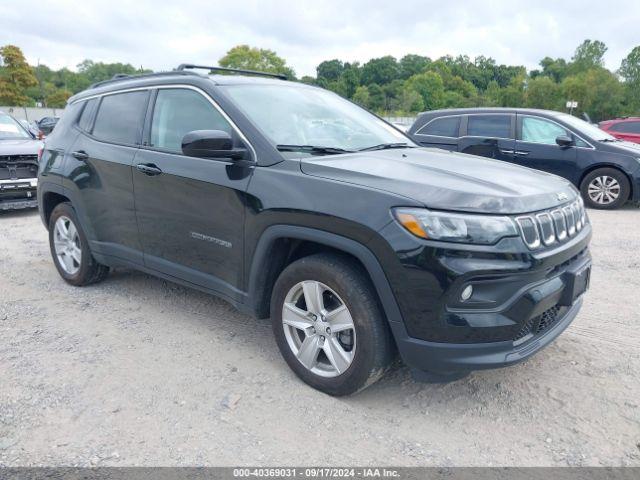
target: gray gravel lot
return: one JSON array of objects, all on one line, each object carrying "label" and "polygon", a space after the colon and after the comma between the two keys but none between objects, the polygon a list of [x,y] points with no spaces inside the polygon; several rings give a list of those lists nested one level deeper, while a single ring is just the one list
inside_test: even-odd
[{"label": "gray gravel lot", "polygon": [[594,265],[591,288],[576,322],[551,346],[525,363],[508,369],[478,372],[448,385],[415,384],[406,368],[397,369],[377,384],[355,397],[335,399],[314,391],[297,380],[280,357],[267,322],[241,315],[224,301],[139,273],[119,269],[100,285],[77,289],[61,281],[50,259],[46,234],[36,212],[11,212],[0,215],[0,466],[49,465],[310,465],[520,465],[640,465],[640,209],[630,207],[614,212],[589,211],[595,230],[592,246]]}]

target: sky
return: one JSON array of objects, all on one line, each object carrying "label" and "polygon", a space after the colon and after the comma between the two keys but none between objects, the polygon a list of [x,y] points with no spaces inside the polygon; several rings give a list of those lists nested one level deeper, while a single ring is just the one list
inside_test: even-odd
[{"label": "sky", "polygon": [[30,64],[42,63],[57,69],[65,66],[73,70],[84,59],[107,62],[121,62],[156,70],[169,70],[181,63],[215,64],[233,45],[244,44],[275,50],[299,75],[315,75],[315,68],[322,60],[334,59],[365,62],[370,58],[391,55],[399,58],[410,52],[435,58],[447,54],[492,57],[501,63],[535,68],[544,56],[571,58],[576,46],[586,38],[602,40],[609,47],[604,63],[612,70],[618,70],[621,61],[640,41],[640,1],[547,0],[460,0],[456,1],[406,0],[387,1],[343,0],[244,1],[240,0],[173,0],[169,3],[158,0],[62,0],[56,1],[0,0],[0,45],[14,44],[22,48]]}]

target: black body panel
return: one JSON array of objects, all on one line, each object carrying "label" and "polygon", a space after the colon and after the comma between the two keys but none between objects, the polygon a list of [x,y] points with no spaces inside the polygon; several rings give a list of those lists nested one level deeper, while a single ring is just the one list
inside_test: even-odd
[{"label": "black body panel", "polygon": [[[576,282],[572,271],[589,266],[589,224],[565,244],[532,250],[518,236],[485,246],[429,241],[413,236],[393,218],[392,208],[405,207],[511,216],[553,208],[577,200],[577,192],[568,180],[497,161],[433,149],[405,148],[327,156],[283,156],[231,101],[220,86],[234,82],[276,83],[280,80],[223,76],[202,76],[178,72],[107,83],[73,97],[67,111],[47,142],[39,175],[40,211],[45,223],[53,200],[70,201],[78,213],[98,262],[113,266],[128,266],[223,297],[245,312],[265,316],[274,278],[298,250],[292,247],[306,243],[350,254],[368,272],[403,358],[410,366],[442,371],[504,365],[518,361],[542,348],[570,322],[579,307]],[[251,156],[241,161],[197,158],[163,151],[149,145],[149,134],[156,89],[178,86],[198,90],[222,110]],[[93,138],[89,120],[82,131],[76,122],[86,100],[126,89],[150,90],[149,103],[138,142],[124,146]],[[480,295],[462,306],[458,301],[460,288],[472,282]],[[515,140],[506,139],[488,144],[497,151],[515,149]],[[540,330],[550,318],[555,311],[555,326]],[[470,138],[469,149],[484,145]],[[510,128],[516,129],[515,113]]]}]

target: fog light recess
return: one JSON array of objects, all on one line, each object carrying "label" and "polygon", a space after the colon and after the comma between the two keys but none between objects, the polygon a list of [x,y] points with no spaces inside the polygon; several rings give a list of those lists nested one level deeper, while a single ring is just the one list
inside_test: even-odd
[{"label": "fog light recess", "polygon": [[473,292],[473,287],[472,285],[468,285],[463,289],[461,294],[460,297],[461,301],[464,302],[468,300],[472,296]]}]

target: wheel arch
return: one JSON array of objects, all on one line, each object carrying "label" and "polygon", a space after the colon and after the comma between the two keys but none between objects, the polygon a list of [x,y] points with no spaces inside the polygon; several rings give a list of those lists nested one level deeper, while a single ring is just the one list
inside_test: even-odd
[{"label": "wheel arch", "polygon": [[347,255],[355,259],[366,272],[375,289],[378,299],[388,321],[397,323],[402,321],[400,310],[386,276],[376,257],[364,244],[337,234],[305,227],[282,225],[274,225],[264,231],[257,244],[251,262],[248,286],[248,296],[252,312],[259,318],[265,318],[269,316],[270,299],[273,286],[280,273],[287,265],[300,258],[315,253],[330,251]]},{"label": "wheel arch", "polygon": [[56,206],[62,203],[71,201],[69,197],[66,193],[63,188],[56,185],[48,185],[39,192],[40,213],[42,221],[47,229],[49,228],[49,222],[51,214]]},{"label": "wheel arch", "polygon": [[616,170],[623,174],[627,180],[629,184],[629,197],[627,201],[633,198],[635,194],[633,181],[631,176],[624,170],[618,165],[609,163],[603,164],[598,164],[590,166],[583,172],[581,176],[578,185],[579,190],[582,188],[582,184],[587,176],[591,173],[597,170],[602,169],[608,168]]}]

